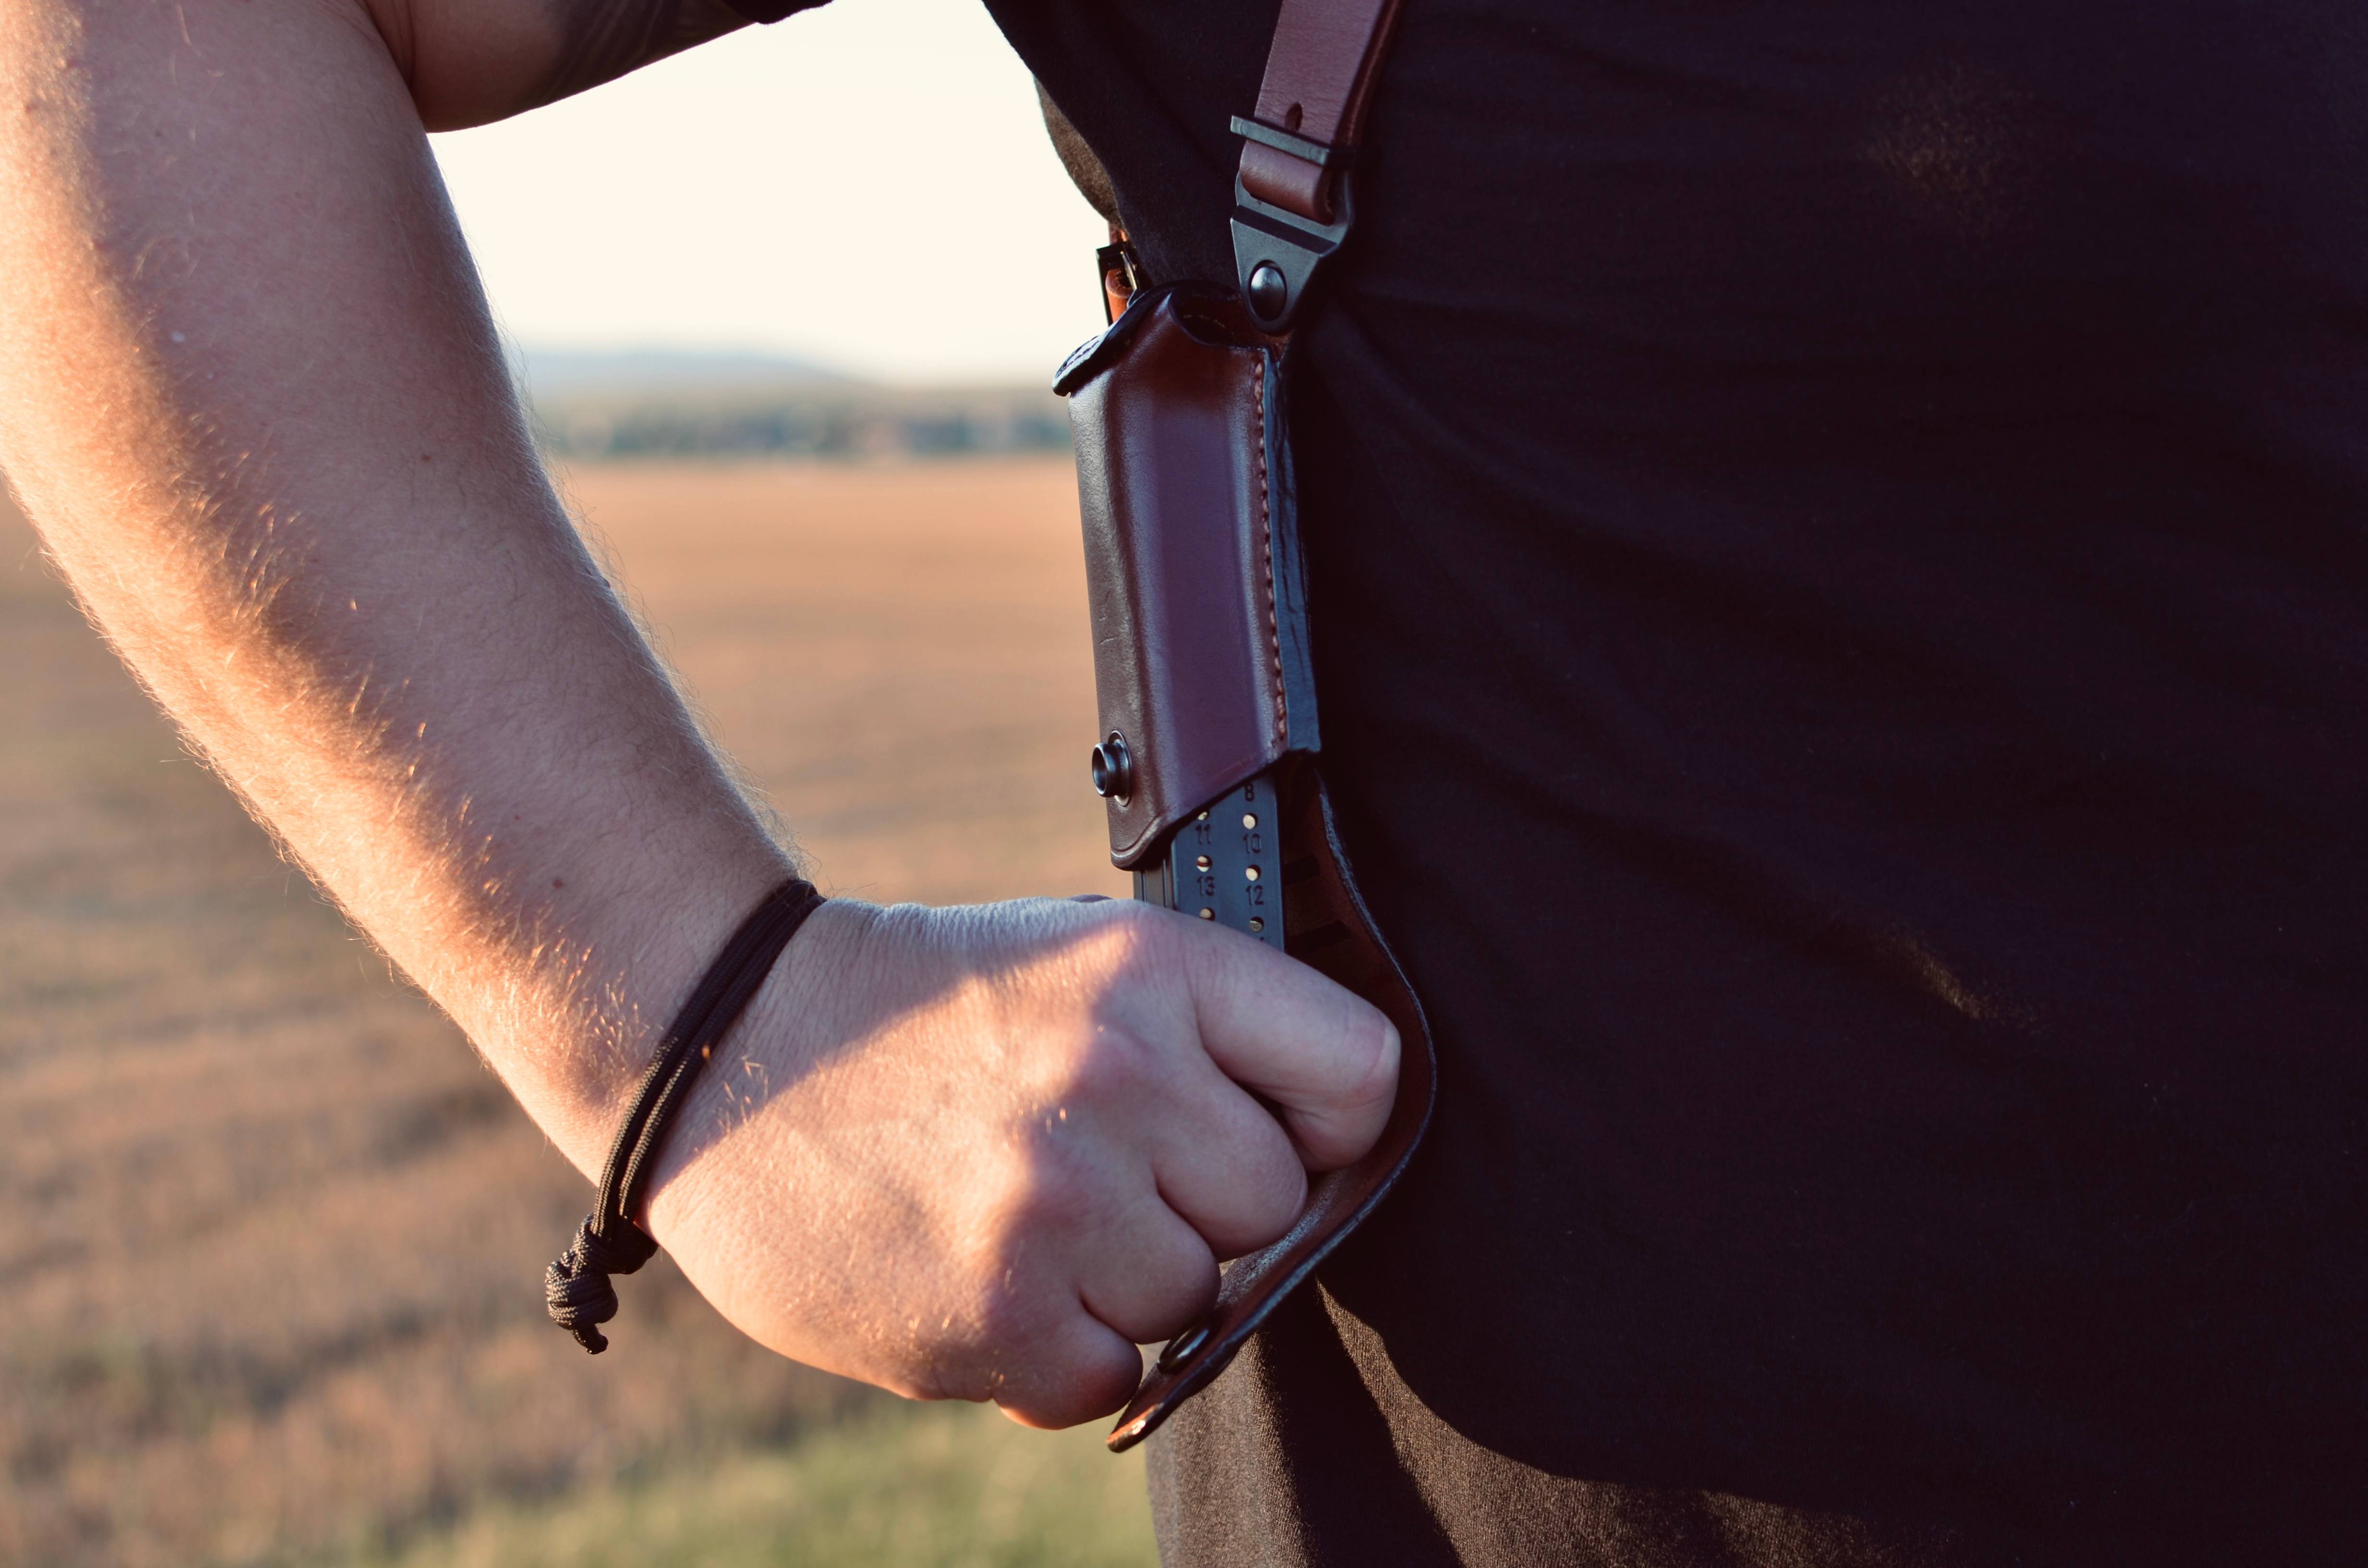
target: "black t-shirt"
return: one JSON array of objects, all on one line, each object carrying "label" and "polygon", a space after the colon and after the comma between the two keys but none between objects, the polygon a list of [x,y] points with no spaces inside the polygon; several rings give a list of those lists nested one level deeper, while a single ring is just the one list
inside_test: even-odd
[{"label": "black t-shirt", "polygon": [[[2368,23],[2330,0],[1952,0],[1929,4],[1408,0],[1358,172],[1359,232],[1291,366],[1327,767],[1363,885],[1437,1022],[1442,1074],[1436,1127],[1406,1183],[1276,1326],[1159,1441],[1155,1489],[1172,1563],[2368,1561]],[[1230,278],[1231,116],[1254,102],[1274,0],[988,0],[1019,52],[1104,161],[1153,278]]]}]

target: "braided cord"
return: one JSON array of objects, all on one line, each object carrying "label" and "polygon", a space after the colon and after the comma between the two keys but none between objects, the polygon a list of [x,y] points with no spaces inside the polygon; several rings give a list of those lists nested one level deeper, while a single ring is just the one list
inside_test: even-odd
[{"label": "braided cord", "polygon": [[594,1355],[609,1346],[598,1325],[613,1318],[620,1308],[610,1276],[635,1272],[655,1256],[659,1246],[631,1217],[641,1205],[666,1134],[702,1067],[760,988],[785,946],[824,899],[809,882],[795,878],[768,893],[727,941],[666,1029],[606,1157],[596,1206],[566,1250],[546,1271],[546,1302],[552,1319]]}]

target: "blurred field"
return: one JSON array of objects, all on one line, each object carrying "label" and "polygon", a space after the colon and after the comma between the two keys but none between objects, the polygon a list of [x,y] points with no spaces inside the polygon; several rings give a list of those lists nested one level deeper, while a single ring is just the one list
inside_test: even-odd
[{"label": "blurred field", "polygon": [[[541,1320],[539,1274],[588,1197],[444,1021],[343,926],[175,741],[44,569],[22,521],[0,510],[0,1562],[146,1564],[1143,1564],[1153,1561],[1139,1464],[1105,1457],[1094,1429],[1047,1438],[971,1407],[913,1407],[780,1361],[738,1339],[661,1262],[625,1284],[630,1333],[596,1362]],[[1026,892],[1116,891],[1080,761],[1095,730],[1071,470],[1062,458],[921,465],[584,468],[570,492],[723,739],[795,829],[828,889],[879,899],[971,900]]]}]

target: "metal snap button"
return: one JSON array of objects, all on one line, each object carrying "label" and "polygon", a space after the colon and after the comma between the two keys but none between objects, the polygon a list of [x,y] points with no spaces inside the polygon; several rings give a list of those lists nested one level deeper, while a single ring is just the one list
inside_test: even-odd
[{"label": "metal snap button", "polygon": [[1288,300],[1289,283],[1282,270],[1271,261],[1262,261],[1250,272],[1247,287],[1247,301],[1254,315],[1262,323],[1274,322],[1281,316]]},{"label": "metal snap button", "polygon": [[1090,756],[1093,785],[1097,795],[1124,802],[1132,796],[1134,782],[1132,755],[1122,734],[1113,731],[1103,743],[1094,747]]}]

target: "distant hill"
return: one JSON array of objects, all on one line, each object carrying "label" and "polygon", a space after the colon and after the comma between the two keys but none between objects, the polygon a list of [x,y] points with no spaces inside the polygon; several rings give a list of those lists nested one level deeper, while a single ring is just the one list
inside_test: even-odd
[{"label": "distant hill", "polygon": [[1066,412],[1046,384],[885,387],[807,360],[779,355],[660,347],[588,350],[512,347],[510,363],[533,413],[538,437],[551,454],[578,461],[691,457],[800,456],[860,459],[1050,450],[1067,446]]},{"label": "distant hill", "polygon": [[511,348],[512,366],[537,400],[589,393],[645,393],[856,384],[859,379],[811,360],[767,353],[651,347],[608,349],[572,349],[527,346]]}]

